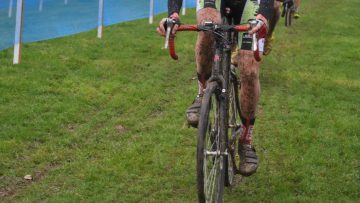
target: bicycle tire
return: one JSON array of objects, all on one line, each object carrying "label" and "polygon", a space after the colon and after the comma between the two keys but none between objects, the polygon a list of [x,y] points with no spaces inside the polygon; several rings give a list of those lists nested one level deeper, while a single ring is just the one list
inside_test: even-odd
[{"label": "bicycle tire", "polygon": [[[221,104],[220,91],[216,81],[215,82],[209,83],[204,95],[201,106],[198,130],[197,155],[197,175],[198,197],[200,203],[215,202],[221,203],[223,194],[225,173],[224,160],[223,156],[217,153],[224,151],[223,139],[224,136],[221,136],[221,123],[220,110]],[[209,155],[214,152],[217,155]]]},{"label": "bicycle tire", "polygon": [[287,6],[285,13],[285,26],[287,27],[291,26],[292,16],[292,9],[288,7]]}]

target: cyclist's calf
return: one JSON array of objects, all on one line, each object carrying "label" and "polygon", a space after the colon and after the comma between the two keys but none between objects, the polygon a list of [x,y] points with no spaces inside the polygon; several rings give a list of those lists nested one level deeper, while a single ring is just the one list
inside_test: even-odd
[{"label": "cyclist's calf", "polygon": [[[212,64],[214,53],[213,50],[214,38],[212,33],[203,32],[199,32],[198,35],[196,46],[196,51],[195,49],[196,54],[197,72],[202,75],[205,74],[210,76]],[[205,22],[210,21],[216,23],[221,23],[221,16],[219,11],[213,8],[204,8],[197,11],[197,20],[198,24],[202,24]]]},{"label": "cyclist's calf", "polygon": [[200,74],[205,74],[209,75],[211,73],[211,69],[213,60],[212,59],[214,55],[213,45],[214,43],[214,38],[212,34],[213,33],[199,32],[195,50],[197,67],[197,72]]},{"label": "cyclist's calf", "polygon": [[240,50],[239,54],[240,56],[239,60],[240,68],[241,93],[241,113],[243,117],[251,119],[255,119],[256,106],[259,98],[260,92],[259,69],[260,62],[256,60],[252,51],[246,50]]},{"label": "cyclist's calf", "polygon": [[240,50],[239,53],[239,59],[238,63],[240,64],[240,70],[241,76],[240,74],[241,81],[248,83],[252,81],[260,79],[259,78],[259,70],[260,62],[257,61],[254,56],[253,51],[245,50]]}]

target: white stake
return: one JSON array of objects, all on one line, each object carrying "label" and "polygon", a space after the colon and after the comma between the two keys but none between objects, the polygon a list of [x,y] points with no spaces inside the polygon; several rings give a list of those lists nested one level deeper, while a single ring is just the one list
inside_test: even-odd
[{"label": "white stake", "polygon": [[182,14],[183,15],[187,14],[186,13],[186,0],[183,0]]},{"label": "white stake", "polygon": [[40,0],[39,7],[39,12],[42,12],[43,8],[43,0]]},{"label": "white stake", "polygon": [[99,8],[98,23],[98,32],[97,36],[98,38],[102,38],[103,33],[103,29],[104,13],[104,0],[99,0]]},{"label": "white stake", "polygon": [[153,24],[154,12],[154,0],[150,0],[150,4],[149,19],[149,24]]},{"label": "white stake", "polygon": [[17,0],[16,19],[15,32],[15,36],[14,53],[13,64],[20,64],[21,54],[22,37],[23,13],[24,8],[23,10],[24,5],[23,4],[23,0]]},{"label": "white stake", "polygon": [[11,18],[12,16],[12,10],[13,4],[13,0],[10,0],[9,3],[8,17]]}]

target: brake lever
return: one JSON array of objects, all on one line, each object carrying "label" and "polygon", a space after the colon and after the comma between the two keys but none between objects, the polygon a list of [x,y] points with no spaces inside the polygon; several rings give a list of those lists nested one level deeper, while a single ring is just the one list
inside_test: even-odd
[{"label": "brake lever", "polygon": [[168,49],[169,44],[169,40],[171,32],[172,29],[176,22],[175,20],[168,18],[167,17],[166,24],[166,35],[165,44],[164,48],[167,49]]},{"label": "brake lever", "polygon": [[[252,51],[253,51],[255,52],[258,48],[257,42],[256,33],[253,33],[252,36]],[[256,27],[257,24],[256,20],[250,20],[249,22],[250,26],[250,29],[254,29],[252,28]]]},{"label": "brake lever", "polygon": [[[252,36],[252,51],[254,52],[254,56],[257,61],[261,61],[261,58],[258,44],[258,40],[256,34],[257,33],[253,33]],[[249,20],[250,29],[251,29],[257,26],[257,21],[255,20]]]}]

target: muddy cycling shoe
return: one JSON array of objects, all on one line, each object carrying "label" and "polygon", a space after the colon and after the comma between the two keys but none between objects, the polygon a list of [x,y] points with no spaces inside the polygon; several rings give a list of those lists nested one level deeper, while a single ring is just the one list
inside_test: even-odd
[{"label": "muddy cycling shoe", "polygon": [[293,13],[293,17],[296,19],[300,18],[300,15],[298,11],[296,11]]},{"label": "muddy cycling shoe", "polygon": [[252,145],[248,144],[241,144],[239,143],[238,151],[240,158],[240,162],[239,171],[241,175],[245,176],[249,176],[255,173],[258,167],[258,158],[256,154],[255,148]]},{"label": "muddy cycling shoe", "polygon": [[274,38],[273,36],[268,36],[267,38],[266,36],[265,44],[265,48],[263,54],[265,55],[269,55],[272,49]]},{"label": "muddy cycling shoe", "polygon": [[188,125],[193,127],[196,128],[197,128],[199,120],[200,114],[200,110],[202,99],[202,95],[198,95],[195,99],[192,104],[186,111],[186,115],[188,123]]}]

